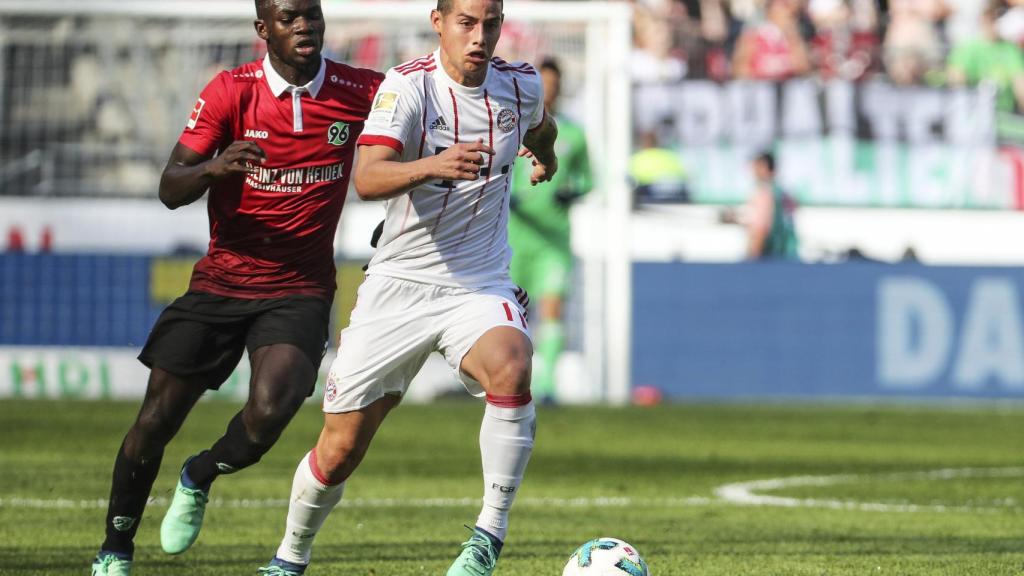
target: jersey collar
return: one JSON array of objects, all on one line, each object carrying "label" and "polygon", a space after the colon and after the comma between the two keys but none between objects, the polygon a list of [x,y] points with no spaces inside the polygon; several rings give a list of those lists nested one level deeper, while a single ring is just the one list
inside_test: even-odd
[{"label": "jersey collar", "polygon": [[[279,97],[284,93],[294,86],[287,82],[273,67],[269,59],[269,53],[263,59],[262,67],[269,86],[275,97]],[[313,80],[303,86],[310,95],[315,99],[325,80],[326,63],[324,58],[321,54],[321,62],[319,70]]]}]

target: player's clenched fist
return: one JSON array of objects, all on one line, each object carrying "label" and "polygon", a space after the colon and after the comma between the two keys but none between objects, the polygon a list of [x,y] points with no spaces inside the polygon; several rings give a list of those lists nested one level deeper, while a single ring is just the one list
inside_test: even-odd
[{"label": "player's clenched fist", "polygon": [[557,157],[551,154],[547,161],[541,162],[532,151],[524,147],[518,152],[518,156],[531,159],[533,168],[530,180],[531,185],[536,185],[542,182],[550,181],[558,169],[558,162]]},{"label": "player's clenched fist", "polygon": [[267,158],[265,153],[259,145],[251,141],[235,141],[222,152],[207,163],[207,171],[213,178],[218,179],[234,174],[243,173],[255,173],[258,169],[254,166],[265,162]]},{"label": "player's clenched fist", "polygon": [[478,179],[481,167],[485,164],[485,154],[494,155],[496,151],[481,140],[475,142],[455,144],[434,157],[435,166],[433,171],[436,178],[444,180],[474,180]]}]

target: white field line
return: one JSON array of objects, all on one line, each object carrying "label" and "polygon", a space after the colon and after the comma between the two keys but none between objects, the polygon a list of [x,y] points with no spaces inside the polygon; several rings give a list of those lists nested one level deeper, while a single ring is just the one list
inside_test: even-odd
[{"label": "white field line", "polygon": [[[573,498],[546,498],[517,498],[518,505],[529,507],[577,508],[602,507],[661,506],[677,507],[704,506],[714,503],[712,499],[700,497],[677,498],[641,499],[621,497]],[[456,498],[405,499],[399,498],[359,498],[343,499],[338,506],[344,508],[446,508],[479,506],[481,498]],[[61,509],[105,509],[108,503],[107,499],[48,499],[17,497],[0,498],[0,508]],[[212,498],[207,506],[217,508],[241,508],[254,509],[287,508],[289,499],[234,499]],[[170,501],[164,497],[149,498],[148,506],[167,507]]]},{"label": "white field line", "polygon": [[[883,503],[842,500],[786,497],[766,495],[759,492],[806,486],[827,486],[864,483],[874,481],[949,480],[961,478],[1024,478],[1024,467],[1004,468],[972,468],[911,472],[852,475],[803,476],[757,480],[723,485],[714,490],[715,498],[693,497],[641,498],[619,497],[570,498],[532,497],[517,499],[518,506],[528,507],[573,508],[610,507],[697,507],[723,503],[752,506],[805,507],[886,512],[1004,512],[1008,510],[1021,510],[1021,505],[1009,498],[1003,506],[982,507],[974,506],[952,506],[936,504]],[[480,498],[352,498],[342,500],[339,506],[345,508],[449,508],[478,506]],[[43,509],[106,509],[107,499],[48,499],[25,497],[0,497],[0,508]],[[255,509],[288,508],[288,499],[239,499],[211,498],[209,507]],[[149,506],[166,507],[169,502],[164,496],[149,499]]]},{"label": "white field line", "polygon": [[1008,507],[952,506],[937,504],[881,503],[829,499],[799,498],[766,495],[759,492],[806,486],[828,486],[848,484],[861,484],[872,481],[899,481],[932,480],[939,481],[963,478],[1015,478],[1024,477],[1024,466],[1003,468],[979,468],[945,469],[928,471],[854,475],[846,474],[823,476],[804,476],[758,480],[728,484],[715,488],[714,495],[721,500],[738,505],[788,507],[805,507],[890,512],[995,512],[1016,509],[1012,500],[1008,500]]}]

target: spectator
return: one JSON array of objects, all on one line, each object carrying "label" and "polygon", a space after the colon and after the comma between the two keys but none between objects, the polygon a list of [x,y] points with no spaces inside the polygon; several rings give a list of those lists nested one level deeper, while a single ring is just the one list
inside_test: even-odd
[{"label": "spectator", "polygon": [[679,82],[687,75],[687,64],[676,51],[673,41],[673,23],[679,20],[680,14],[674,9],[672,2],[656,0],[650,0],[644,3],[638,4],[634,19],[634,48],[631,57],[632,81],[636,84],[647,85]]},{"label": "spectator", "polygon": [[673,43],[672,23],[682,15],[682,6],[663,0],[646,0],[636,5],[634,24],[634,47],[630,57],[630,69],[634,100],[632,109],[635,131],[640,132],[654,130],[672,120],[676,113],[674,98],[674,86],[686,77],[688,70],[686,62],[680,56]]},{"label": "spectator", "polygon": [[816,31],[811,41],[811,56],[816,70],[822,78],[858,81],[863,79],[872,71],[879,40],[876,30],[877,19],[873,4],[869,1],[858,0],[809,0],[808,13]]},{"label": "spectator", "polygon": [[731,72],[728,54],[731,47],[729,43],[732,37],[730,31],[733,26],[734,22],[729,12],[729,5],[723,0],[700,0],[698,6],[700,7],[699,22],[700,41],[702,48],[700,56],[700,75],[719,82],[727,80]]},{"label": "spectator", "polygon": [[660,143],[656,131],[645,131],[640,134],[638,150],[630,157],[629,170],[630,178],[634,186],[635,202],[640,203],[685,202],[690,199],[687,184],[687,173],[679,154],[675,151],[665,147]]},{"label": "spectator", "polygon": [[797,0],[769,0],[766,7],[767,18],[764,22],[751,26],[744,30],[739,40],[733,60],[733,69],[735,78],[780,81],[803,75],[810,71],[810,62],[806,44],[800,33]]},{"label": "spectator", "polygon": [[936,22],[942,11],[928,0],[890,0],[890,23],[887,30],[883,46],[883,57],[888,76],[894,84],[903,86],[923,83],[929,71],[938,68],[942,57],[942,48]]},{"label": "spectator", "polygon": [[755,180],[755,188],[746,205],[742,219],[732,210],[725,211],[722,216],[722,221],[728,223],[742,223],[748,231],[747,257],[751,260],[774,259],[796,260],[798,256],[798,245],[794,219],[797,203],[775,182],[775,158],[770,152],[763,152],[752,161],[752,168]]},{"label": "spectator", "polygon": [[1024,110],[1024,57],[1019,46],[1001,39],[997,32],[997,22],[1001,11],[1000,4],[996,1],[991,1],[980,16],[979,37],[957,44],[950,55],[948,66],[948,77],[951,84],[956,86],[975,85],[984,82],[990,82],[997,90],[997,109],[1006,112],[1013,112],[1015,107]]}]

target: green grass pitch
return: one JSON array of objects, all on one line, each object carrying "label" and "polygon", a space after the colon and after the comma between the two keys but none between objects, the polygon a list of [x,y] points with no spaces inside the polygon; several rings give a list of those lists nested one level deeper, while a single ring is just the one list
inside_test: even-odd
[{"label": "green grass pitch", "polygon": [[[637,545],[655,575],[810,575],[1024,575],[1024,408],[944,407],[671,405],[651,408],[541,408],[535,452],[512,519],[510,535],[496,576],[558,576],[574,547],[595,536],[615,536]],[[481,492],[477,440],[481,405],[471,402],[400,406],[385,423],[363,465],[349,482],[344,500],[319,535],[309,575],[443,575],[475,518]],[[113,457],[139,403],[2,401],[0,405],[0,574],[84,575],[99,544]],[[282,531],[290,482],[297,460],[314,442],[322,422],[317,406],[306,406],[262,463],[216,482],[202,536],[191,550],[174,558],[161,553],[158,541],[159,522],[182,459],[218,438],[237,404],[201,402],[167,452],[137,542],[136,575],[200,575],[251,574],[272,556]],[[775,505],[742,505],[723,497],[725,485],[810,475],[810,480],[757,484],[747,495],[776,497]]]}]

